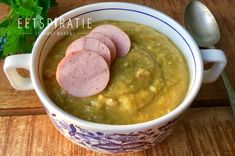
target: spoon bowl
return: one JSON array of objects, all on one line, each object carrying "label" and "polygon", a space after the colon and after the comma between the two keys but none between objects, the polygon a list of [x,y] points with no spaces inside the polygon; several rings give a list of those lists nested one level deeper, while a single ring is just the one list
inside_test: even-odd
[{"label": "spoon bowl", "polygon": [[214,17],[207,7],[205,5],[198,1],[191,1],[187,6],[185,9],[184,20],[185,26],[186,28],[194,38],[198,45],[204,47],[210,47],[216,44],[220,39],[220,32],[219,27]]}]

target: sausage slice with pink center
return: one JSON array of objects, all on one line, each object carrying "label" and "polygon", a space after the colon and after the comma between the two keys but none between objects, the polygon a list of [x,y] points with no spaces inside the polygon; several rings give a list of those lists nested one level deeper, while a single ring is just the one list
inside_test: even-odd
[{"label": "sausage slice with pink center", "polygon": [[112,40],[108,37],[102,33],[94,32],[92,32],[87,35],[85,36],[87,37],[94,38],[99,40],[105,44],[109,49],[111,53],[111,58],[112,62],[115,60],[116,56],[116,48]]},{"label": "sausage slice with pink center", "polygon": [[76,97],[86,97],[98,94],[99,93],[105,89],[109,81],[110,77],[110,73],[109,68],[105,60],[101,56],[94,52],[86,50],[81,50],[83,51],[76,52],[69,54],[65,57],[62,59],[57,68],[56,74],[56,78],[60,86],[69,94]]},{"label": "sausage slice with pink center", "polygon": [[74,52],[85,50],[87,50],[95,52],[104,58],[106,62],[107,62],[110,67],[111,63],[111,54],[109,48],[102,42],[97,39],[93,38],[86,37],[82,37],[72,42],[68,47],[66,51],[66,56]]},{"label": "sausage slice with pink center", "polygon": [[117,57],[120,57],[118,58],[125,56],[129,51],[131,46],[131,42],[129,36],[122,30],[116,26],[107,24],[102,25],[98,26],[91,31],[91,32],[95,32],[102,33],[109,37],[112,40],[116,47],[117,53]]}]

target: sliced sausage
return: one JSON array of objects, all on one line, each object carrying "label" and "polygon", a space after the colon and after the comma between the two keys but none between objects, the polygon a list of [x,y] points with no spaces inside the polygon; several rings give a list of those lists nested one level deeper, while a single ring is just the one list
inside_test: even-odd
[{"label": "sliced sausage", "polygon": [[112,62],[115,60],[116,56],[116,48],[114,44],[111,39],[102,33],[94,32],[92,32],[87,35],[86,36],[88,37],[97,39],[104,43],[109,49],[111,53],[111,58]]},{"label": "sliced sausage", "polygon": [[74,52],[84,50],[88,50],[93,51],[97,53],[105,59],[109,66],[111,65],[111,54],[109,48],[102,42],[97,39],[93,38],[85,37],[83,37],[76,40],[70,44],[66,51],[66,56]]},{"label": "sliced sausage", "polygon": [[63,58],[59,64],[57,68],[56,74],[56,78],[60,86],[69,94],[76,97],[86,97],[98,94],[99,93],[105,89],[109,81],[110,75],[109,67],[108,66],[105,60],[101,56],[94,52],[87,50],[83,50],[81,51],[72,53]]},{"label": "sliced sausage", "polygon": [[93,29],[91,32],[97,32],[102,33],[109,37],[112,40],[116,47],[117,53],[117,57],[120,57],[118,58],[125,56],[129,51],[131,46],[131,42],[130,39],[126,33],[116,26],[107,24],[103,25],[101,25]]}]

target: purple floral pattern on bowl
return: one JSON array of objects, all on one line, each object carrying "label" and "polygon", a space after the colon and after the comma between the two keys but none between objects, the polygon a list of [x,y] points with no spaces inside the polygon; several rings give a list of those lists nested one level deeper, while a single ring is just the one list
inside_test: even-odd
[{"label": "purple floral pattern on bowl", "polygon": [[55,126],[67,137],[74,142],[82,146],[92,150],[95,151],[109,153],[120,153],[135,152],[144,150],[149,148],[162,141],[165,137],[169,135],[172,129],[181,118],[181,117],[178,118],[172,121],[171,121],[164,125],[155,129],[148,129],[144,131],[125,133],[114,133],[110,134],[110,133],[105,134],[101,132],[92,132],[80,127],[80,126],[73,124],[67,122],[63,120],[60,120],[55,114],[51,114],[50,116]]}]

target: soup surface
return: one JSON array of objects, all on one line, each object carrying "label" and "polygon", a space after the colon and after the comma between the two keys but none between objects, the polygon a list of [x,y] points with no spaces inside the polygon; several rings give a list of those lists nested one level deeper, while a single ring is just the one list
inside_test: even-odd
[{"label": "soup surface", "polygon": [[98,25],[105,24],[112,24],[117,26],[127,33],[131,40],[131,48],[129,53],[122,58],[117,58],[111,67],[111,76],[110,81],[106,89],[97,95],[89,97],[83,98],[74,97],[67,94],[63,90],[59,85],[56,80],[55,74],[58,63],[64,57],[66,49],[70,43],[76,39],[89,33],[92,29],[84,28],[80,28],[73,32],[73,35],[66,36],[61,40],[52,48],[44,62],[43,69],[43,79],[45,89],[48,95],[59,107],[73,115],[85,120],[98,123],[113,124],[131,124],[145,122],[162,116],[168,113],[177,107],[181,103],[184,98],[188,88],[189,78],[188,66],[184,58],[178,48],[165,36],[153,29],[147,26],[128,22],[106,21],[92,23],[91,27],[94,28]]}]

